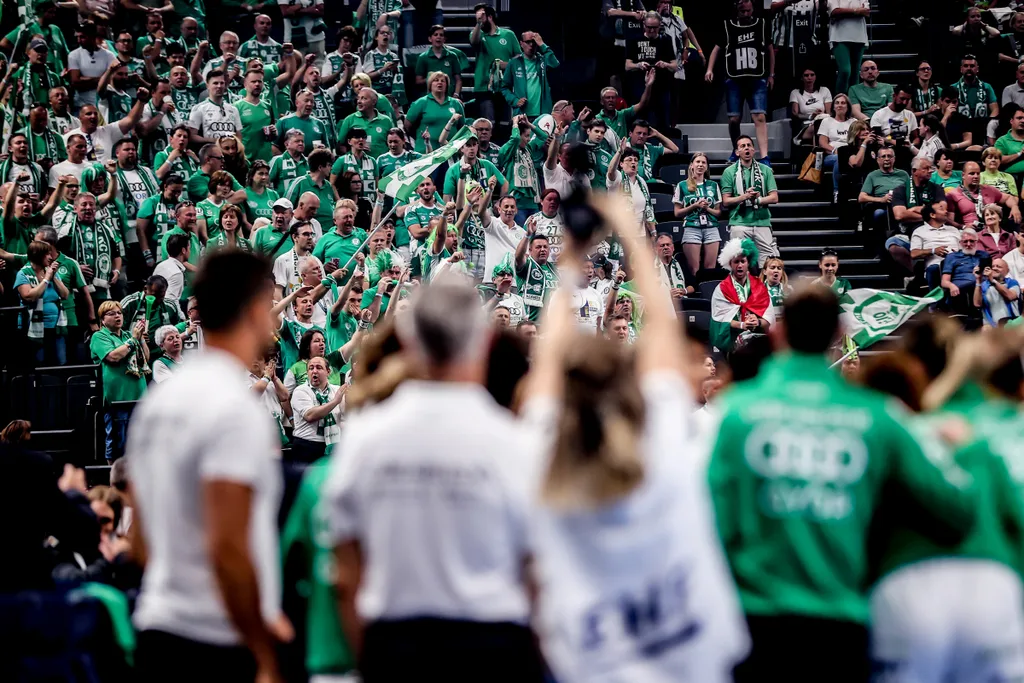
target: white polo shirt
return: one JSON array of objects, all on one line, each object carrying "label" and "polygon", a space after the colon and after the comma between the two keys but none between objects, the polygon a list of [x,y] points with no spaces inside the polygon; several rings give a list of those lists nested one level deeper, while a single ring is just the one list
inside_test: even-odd
[{"label": "white polo shirt", "polygon": [[246,369],[236,357],[213,348],[195,355],[162,384],[151,386],[133,414],[127,449],[134,504],[144,522],[142,530],[149,557],[133,619],[137,630],[157,630],[215,646],[234,646],[244,642],[227,613],[208,555],[203,499],[203,484],[218,481],[240,484],[252,489],[248,545],[256,569],[262,617],[269,624],[280,616],[280,584],[277,515],[281,493],[280,444],[277,428],[258,398],[246,387]]},{"label": "white polo shirt", "polygon": [[529,605],[522,577],[522,564],[527,555],[526,530],[526,483],[517,464],[531,443],[526,431],[480,385],[439,382],[405,381],[387,401],[350,415],[334,457],[322,500],[332,545],[358,538],[367,561],[357,599],[358,613],[367,620],[431,617],[484,622],[512,622],[525,625],[529,617]]},{"label": "white polo shirt", "polygon": [[[911,236],[911,251],[920,249],[931,250],[942,246],[946,247],[951,251],[959,251],[960,230],[950,225],[946,225],[936,228],[926,224],[915,229]],[[931,254],[926,257],[926,267],[940,263],[943,257]]]},{"label": "white polo shirt", "polygon": [[[307,421],[304,417],[307,411],[320,405],[315,396],[312,388],[307,381],[302,384],[296,386],[291,396],[291,403],[293,419],[293,437],[319,443],[325,443],[325,435],[317,434],[320,421]],[[332,411],[337,426],[341,426],[344,420],[341,404]],[[328,394],[332,400],[339,390],[338,386],[328,384]]]},{"label": "white polo shirt", "polygon": [[129,137],[131,131],[127,134],[123,133],[118,123],[114,122],[98,127],[96,131],[90,134],[85,133],[80,127],[69,131],[62,137],[66,145],[70,136],[74,134],[79,134],[85,136],[87,148],[87,155],[91,153],[95,155],[95,160],[102,164],[113,158],[113,149],[118,140]]},{"label": "white polo shirt", "polygon": [[483,282],[493,282],[492,271],[509,253],[514,254],[519,243],[526,235],[525,229],[518,225],[508,226],[496,215],[491,215],[489,221],[481,223],[484,239],[485,261]]},{"label": "white polo shirt", "polygon": [[184,286],[184,279],[185,267],[178,259],[168,258],[159,262],[154,269],[153,274],[162,276],[167,280],[168,286],[165,296],[168,300],[179,301],[181,298]]}]

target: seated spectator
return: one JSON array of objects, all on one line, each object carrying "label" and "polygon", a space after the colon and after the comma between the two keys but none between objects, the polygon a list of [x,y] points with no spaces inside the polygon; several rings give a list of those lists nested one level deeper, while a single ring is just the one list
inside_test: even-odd
[{"label": "seated spectator", "polygon": [[65,339],[58,335],[58,326],[64,326],[59,322],[64,315],[61,302],[69,297],[69,291],[57,273],[60,265],[54,256],[54,250],[47,242],[33,241],[28,245],[28,263],[19,270],[14,280],[14,287],[24,305],[32,309],[27,330],[31,351],[37,365],[64,365],[66,361]]},{"label": "seated spectator", "polygon": [[818,146],[822,148],[826,155],[823,160],[823,170],[831,170],[833,175],[833,202],[838,201],[839,180],[840,176],[838,166],[838,149],[847,144],[849,127],[854,120],[850,114],[850,102],[847,95],[841,93],[836,95],[832,103],[832,114],[822,119],[817,131]]},{"label": "seated spectator", "polygon": [[816,121],[821,117],[831,116],[833,101],[833,97],[828,88],[817,84],[815,71],[810,68],[805,68],[802,75],[801,87],[792,90],[789,97],[791,120],[791,125],[794,135],[794,145],[813,141]]},{"label": "seated spectator", "polygon": [[949,144],[945,137],[945,132],[938,117],[932,114],[928,114],[919,122],[918,133],[919,139],[917,157],[933,161],[939,150],[948,148]]},{"label": "seated spectator", "polygon": [[852,286],[847,279],[837,276],[839,265],[838,253],[834,249],[826,248],[822,252],[818,262],[819,271],[822,272],[820,276],[812,281],[812,284],[822,285],[832,290],[837,296],[841,296],[851,290]]},{"label": "seated spectator", "polygon": [[895,151],[900,158],[898,165],[902,168],[909,168],[909,158],[918,154],[918,150],[911,142],[918,128],[918,124],[913,112],[909,109],[911,102],[911,91],[909,86],[900,85],[893,88],[893,98],[892,102],[876,111],[871,117],[870,125],[873,132],[880,133],[887,143],[893,145]]},{"label": "seated spectator", "polygon": [[[1024,64],[1018,64],[1015,73],[1015,82],[1005,87],[1002,92],[1000,101],[1002,108],[1011,103],[1017,104],[1020,107],[1024,107]],[[1019,13],[1022,19],[1024,19],[1024,13]]]},{"label": "seated spectator", "polygon": [[873,134],[865,121],[855,120],[849,126],[847,135],[848,143],[837,150],[837,159],[836,168],[839,175],[840,193],[837,202],[856,198],[869,172],[875,169],[872,162],[881,143],[881,138]]},{"label": "seated spectator", "polygon": [[973,306],[982,309],[984,324],[991,327],[1000,327],[1020,317],[1020,306],[1021,288],[1017,280],[1007,277],[1008,269],[1007,264],[1001,258],[993,258],[990,266],[986,266],[975,273],[976,285],[973,294]]},{"label": "seated spectator", "polygon": [[979,234],[979,247],[985,251],[993,258],[1000,258],[1016,248],[1016,241],[1012,233],[1005,231],[1001,229],[1002,207],[996,204],[989,204],[984,207],[982,212],[983,220],[983,229]]},{"label": "seated spectator", "polygon": [[964,166],[962,183],[960,187],[946,194],[951,211],[950,222],[959,227],[980,227],[981,223],[980,209],[989,204],[998,204],[1009,208],[1009,219],[1018,226],[1022,220],[1018,205],[1018,198],[1009,194],[1001,192],[997,188],[980,185],[980,166],[975,162],[967,162]]},{"label": "seated spectator", "polygon": [[1022,186],[1021,181],[1024,176],[1024,140],[1024,110],[1020,110],[1014,113],[1010,121],[1010,130],[996,141],[995,146],[1002,154],[1001,165],[1004,170],[1015,178],[1015,186]]},{"label": "seated spectator", "polygon": [[934,183],[942,187],[945,193],[949,193],[962,185],[962,171],[958,170],[954,170],[955,161],[951,151],[947,149],[941,149],[936,154],[934,160],[934,171],[930,180]]},{"label": "seated spectator", "polygon": [[154,337],[157,346],[163,353],[153,362],[153,381],[157,384],[167,380],[182,360],[182,342],[180,333],[175,325],[165,325],[156,330]]},{"label": "seated spectator", "polygon": [[858,120],[869,121],[875,112],[892,102],[894,94],[892,85],[878,82],[879,68],[873,60],[865,60],[860,68],[861,82],[850,87],[848,91],[852,107],[852,116]]},{"label": "seated spectator", "polygon": [[959,112],[969,119],[969,129],[975,144],[983,144],[986,136],[986,130],[989,119],[999,117],[999,103],[993,87],[988,83],[979,78],[980,66],[974,55],[966,53],[961,60],[960,67],[961,79],[952,85],[957,91],[959,106]]},{"label": "seated spectator", "polygon": [[765,334],[775,322],[774,309],[765,284],[759,280],[750,277],[749,266],[758,260],[757,248],[752,240],[734,238],[724,245],[719,256],[719,264],[731,274],[717,286],[712,297],[712,319],[710,333],[710,344],[723,353],[730,353],[739,341],[752,335]]},{"label": "seated spectator", "polygon": [[836,63],[836,93],[847,93],[852,83],[853,72],[861,60],[869,41],[867,29],[867,19],[870,15],[870,5],[868,0],[828,0],[827,6],[829,25],[829,40]]},{"label": "seated spectator", "polygon": [[981,258],[990,258],[986,252],[978,250],[978,234],[973,228],[967,227],[960,232],[960,250],[949,253],[943,261],[940,285],[946,292],[945,304],[952,312],[974,317],[976,310],[973,305],[976,284],[975,273]]},{"label": "seated spectator", "polygon": [[988,147],[983,151],[981,159],[984,169],[980,175],[980,185],[985,186],[991,186],[1004,193],[1018,196],[1018,192],[1015,179],[1008,173],[999,170],[1002,165],[1002,154],[997,147]]},{"label": "seated spectator", "polygon": [[1024,282],[1024,233],[1014,233],[1016,248],[1004,254],[1002,258],[1008,267],[1008,275],[1019,282]]},{"label": "seated spectator", "polygon": [[912,161],[911,181],[908,185],[894,189],[892,208],[894,217],[898,223],[898,227],[887,239],[885,247],[890,257],[908,273],[912,272],[913,268],[910,251],[911,245],[911,236],[916,229],[924,223],[923,209],[936,201],[943,201],[945,193],[941,186],[931,181],[932,173],[932,164],[926,158],[918,157]]},{"label": "seated spectator", "polygon": [[940,99],[940,122],[946,133],[946,138],[949,143],[949,149],[956,151],[963,150],[974,151],[975,147],[980,152],[982,142],[980,137],[976,138],[972,130],[971,119],[960,111],[961,101],[959,91],[955,86],[946,86],[943,90]]},{"label": "seated spectator", "polygon": [[911,107],[915,115],[919,120],[928,114],[935,114],[941,117],[941,106],[940,102],[941,90],[933,81],[934,73],[932,66],[928,61],[922,60],[918,65],[916,71],[916,78],[913,83],[912,102]]},{"label": "seated spectator", "polygon": [[[707,156],[702,152],[694,152],[688,167],[685,179],[677,183],[673,198],[673,208],[675,217],[683,221],[682,249],[691,273],[696,274],[703,268],[707,270],[715,268],[721,237],[719,231],[719,219],[722,215],[721,203],[722,197],[721,191],[717,183],[707,177],[709,165]],[[704,253],[702,261],[701,256],[702,248]]]},{"label": "seated spectator", "polygon": [[858,200],[864,212],[864,236],[869,244],[877,241],[896,226],[892,211],[894,193],[899,188],[905,188],[910,182],[910,176],[904,171],[895,168],[895,150],[890,147],[882,147],[877,154],[878,169],[868,174],[861,189]]},{"label": "seated spectator", "polygon": [[792,288],[789,284],[784,261],[778,257],[770,257],[766,262],[760,276],[768,291],[777,321],[781,319],[785,298],[792,292]]},{"label": "seated spectator", "polygon": [[915,229],[911,236],[910,253],[912,259],[923,263],[925,276],[929,289],[933,289],[939,285],[941,264],[945,256],[960,249],[960,230],[947,222],[948,210],[946,200],[939,198],[922,207],[921,214],[925,224]]}]

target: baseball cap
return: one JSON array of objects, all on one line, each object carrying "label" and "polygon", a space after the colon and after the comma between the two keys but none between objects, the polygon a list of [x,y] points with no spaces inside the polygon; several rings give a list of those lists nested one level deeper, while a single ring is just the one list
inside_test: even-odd
[{"label": "baseball cap", "polygon": [[293,210],[294,206],[290,200],[286,198],[278,198],[272,205],[272,209],[278,209]]},{"label": "baseball cap", "polygon": [[39,38],[35,38],[30,41],[29,45],[29,49],[37,50],[41,50],[48,51],[49,47],[45,40]]}]

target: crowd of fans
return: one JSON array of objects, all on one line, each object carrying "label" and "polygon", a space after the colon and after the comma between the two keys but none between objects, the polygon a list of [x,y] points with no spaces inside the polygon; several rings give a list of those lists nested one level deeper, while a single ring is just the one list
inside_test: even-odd
[{"label": "crowd of fans", "polygon": [[[707,680],[761,680],[795,652],[773,620],[796,612],[792,634],[823,649],[813,662],[859,681],[867,658],[868,570],[861,558],[842,568],[847,599],[816,608],[763,598],[742,521],[733,444],[752,420],[735,402],[761,394],[808,404],[791,419],[796,431],[813,428],[814,401],[784,388],[801,372],[821,383],[835,403],[879,420],[861,433],[876,459],[926,473],[907,484],[916,503],[948,506],[937,524],[958,543],[974,518],[967,501],[920,452],[897,419],[849,386],[844,377],[893,394],[914,411],[924,410],[924,384],[938,382],[954,342],[931,349],[908,340],[905,363],[865,364],[839,333],[836,299],[852,291],[836,249],[824,248],[804,294],[780,254],[771,214],[781,199],[769,143],[769,119],[780,108],[790,120],[793,165],[812,154],[841,225],[888,266],[894,289],[942,293],[934,308],[960,316],[967,327],[999,328],[1020,319],[1024,258],[1020,196],[1024,165],[1024,16],[998,2],[951,13],[942,52],[921,49],[913,81],[888,82],[870,55],[869,0],[737,0],[705,36],[671,0],[604,0],[599,65],[611,67],[586,105],[561,98],[562,51],[517,16],[518,36],[490,4],[477,4],[468,53],[448,43],[444,17],[402,0],[364,0],[341,21],[319,0],[240,5],[230,19],[207,17],[203,0],[19,2],[19,25],[0,41],[3,152],[0,156],[0,288],[24,357],[5,357],[8,369],[84,364],[101,367],[104,458],[111,467],[111,485],[86,488],[81,470],[69,465],[58,478],[46,456],[29,452],[31,425],[16,420],[3,432],[3,447],[51,510],[21,531],[28,558],[0,575],[4,591],[105,583],[134,608],[147,552],[132,512],[149,504],[162,512],[151,534],[169,533],[168,511],[184,504],[197,523],[174,547],[203,544],[199,496],[223,493],[224,508],[240,502],[231,490],[198,491],[201,481],[238,476],[252,484],[262,534],[277,515],[285,565],[259,577],[265,628],[238,622],[238,594],[209,615],[212,582],[181,604],[215,621],[209,643],[245,645],[256,659],[223,646],[209,672],[228,681],[278,675],[267,637],[306,649],[283,663],[287,681],[308,674],[394,681],[473,646],[485,651],[487,638],[448,622],[431,635],[429,619],[525,625],[532,613],[520,574],[530,504],[517,498],[489,541],[505,559],[490,608],[424,574],[409,575],[410,599],[392,595],[387,574],[432,553],[431,515],[407,517],[403,548],[368,531],[374,486],[414,486],[400,476],[435,480],[447,496],[475,498],[465,483],[498,474],[469,460],[447,471],[438,450],[416,468],[396,464],[388,484],[362,478],[355,465],[386,444],[440,431],[462,446],[500,443],[509,458],[528,443],[508,415],[475,396],[447,395],[440,382],[485,383],[492,397],[550,440],[528,446],[554,453],[540,505],[540,620],[551,637],[540,658],[526,629],[501,631],[493,669],[508,661],[507,680],[541,680],[548,665],[558,681],[591,680],[612,664],[639,681],[646,669],[616,655],[621,631],[633,634],[654,660],[693,624],[644,625],[661,607],[676,609],[692,597],[669,567],[648,588],[668,603],[581,607],[588,568],[559,555],[557,538],[575,533],[571,512],[633,499],[642,518],[662,495],[638,487],[657,456],[707,443],[712,497],[669,463],[659,486],[678,478],[695,497],[660,520],[669,542],[642,546],[649,558],[670,547],[684,566],[693,552],[710,589],[698,610],[722,610],[700,638],[710,656],[670,654],[666,660]],[[238,443],[263,454],[262,431],[269,418],[281,467],[219,460],[190,483],[185,500],[153,502],[163,476],[182,476],[170,455],[175,434],[151,413],[132,419],[137,404],[170,396],[202,426],[204,394],[231,383],[215,352],[241,326],[261,324],[250,309],[273,318],[273,341],[245,360],[246,415],[211,401],[210,414],[237,420]],[[677,130],[693,92],[721,93],[733,151],[722,169],[705,151],[687,149]],[[147,675],[157,676],[152,652],[173,652],[183,663],[203,653],[162,633],[189,620],[153,603],[175,598],[171,588],[136,614]],[[772,518],[797,509],[846,519],[845,480],[815,491],[780,484],[763,493]],[[897,13],[914,39],[935,33],[945,19],[909,4]],[[426,155],[447,152],[404,197],[388,182]],[[800,51],[805,20],[830,48],[835,75]],[[143,498],[134,501],[126,464],[169,453],[166,468],[132,464],[146,479]],[[668,522],[694,514],[683,526],[703,540],[684,552]],[[280,569],[302,587],[284,594],[288,623],[272,581]],[[698,431],[664,436],[689,410]],[[151,548],[161,576],[175,566],[164,547]],[[705,503],[714,505],[721,537],[707,534]],[[770,340],[791,352],[770,360],[757,375]],[[824,354],[844,358],[841,371],[820,373]],[[689,348],[680,333],[682,317],[704,349]],[[777,442],[751,468],[767,476]],[[579,236],[580,225],[604,225],[597,240]],[[1003,346],[1017,343],[1012,331],[988,331]],[[872,510],[884,476],[862,494]],[[990,380],[994,388],[1019,399],[1020,387]],[[495,511],[484,504],[478,526],[495,523]],[[260,544],[257,565],[281,559]],[[662,429],[638,453],[643,428]],[[738,428],[718,436],[717,421],[731,418]],[[262,299],[260,263],[274,282]],[[743,112],[749,110],[755,134],[742,135]],[[950,457],[966,439],[944,436]],[[321,576],[338,553],[341,575]],[[727,395],[716,403],[721,388],[756,376]],[[447,412],[428,412],[435,391]],[[454,416],[469,430],[447,433]],[[396,644],[421,638],[409,653]]]}]

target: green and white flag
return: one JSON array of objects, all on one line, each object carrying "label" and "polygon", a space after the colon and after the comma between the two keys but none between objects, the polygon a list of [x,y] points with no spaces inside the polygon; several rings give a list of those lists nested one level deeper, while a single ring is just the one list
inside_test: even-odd
[{"label": "green and white flag", "polygon": [[841,309],[841,320],[845,333],[850,336],[860,349],[878,342],[897,329],[919,312],[942,299],[944,295],[940,288],[936,288],[923,298],[912,297],[892,292],[872,289],[852,289],[838,298]]},{"label": "green and white flag", "polygon": [[401,201],[406,201],[415,194],[416,189],[421,182],[432,174],[439,165],[456,155],[469,138],[475,137],[471,128],[466,125],[445,145],[428,154],[397,168],[390,174],[382,179],[378,186],[386,195]]}]

